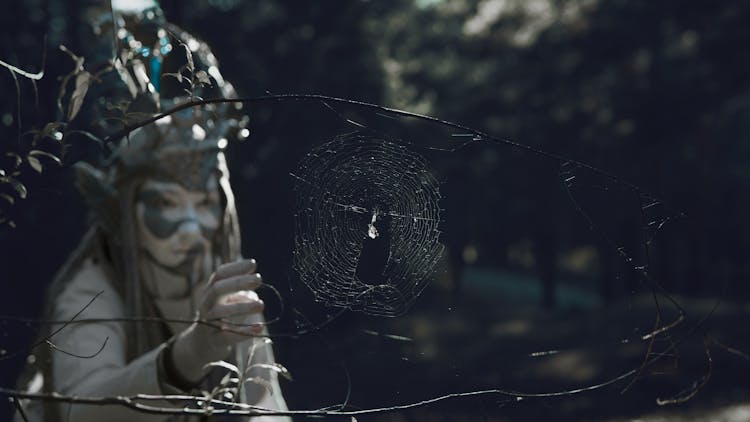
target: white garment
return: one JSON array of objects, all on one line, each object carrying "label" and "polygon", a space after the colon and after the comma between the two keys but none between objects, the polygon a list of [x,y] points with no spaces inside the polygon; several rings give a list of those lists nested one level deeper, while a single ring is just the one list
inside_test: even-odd
[{"label": "white garment", "polygon": [[[159,355],[166,345],[161,345],[129,362],[126,358],[127,340],[125,324],[134,323],[141,329],[148,329],[147,323],[115,321],[89,323],[70,323],[50,339],[53,344],[64,352],[52,351],[52,379],[54,390],[63,395],[73,395],[85,397],[133,396],[139,394],[156,395],[173,394],[186,394],[160,380]],[[53,320],[68,321],[81,312],[74,320],[95,319],[116,319],[125,317],[125,307],[122,299],[109,280],[107,272],[90,258],[84,262],[54,302]],[[61,403],[57,406],[61,420],[80,421],[169,421],[171,416],[140,412],[121,405],[90,405]],[[287,406],[281,393],[275,371],[266,371],[264,376],[270,381],[271,393],[263,386],[248,382],[245,402],[269,409],[286,410]],[[247,361],[247,352],[253,343],[252,339],[237,346],[235,358],[237,362]],[[180,408],[185,404],[163,400],[149,401],[139,402],[153,407]],[[267,349],[266,353],[258,355],[252,360],[265,359],[264,363],[273,363],[273,355],[270,345],[257,348]],[[289,418],[269,417],[273,421],[289,420]],[[263,420],[267,417],[256,417],[252,421]]]}]

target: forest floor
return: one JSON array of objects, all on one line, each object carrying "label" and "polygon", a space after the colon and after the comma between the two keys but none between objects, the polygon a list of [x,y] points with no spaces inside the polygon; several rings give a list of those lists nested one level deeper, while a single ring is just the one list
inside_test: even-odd
[{"label": "forest floor", "polygon": [[[657,311],[652,297],[644,295],[629,302],[603,309],[582,311],[549,311],[507,308],[507,312],[500,312],[476,297],[463,299],[473,303],[462,306],[475,312],[462,312],[466,321],[457,324],[453,315],[438,326],[457,328],[440,336],[442,348],[454,354],[451,361],[462,362],[461,376],[467,378],[460,390],[469,392],[472,383],[483,388],[494,387],[532,393],[552,393],[590,387],[605,383],[634,369],[637,373],[599,389],[555,396],[528,399],[519,394],[521,401],[495,400],[495,406],[487,406],[487,400],[469,408],[477,412],[468,419],[482,415],[487,420],[634,420],[750,420],[750,360],[745,352],[750,351],[750,316],[743,307],[709,300],[676,299],[685,312],[684,319],[668,302],[661,300],[662,318],[657,322]],[[653,342],[642,339],[656,327],[679,321],[673,329],[655,337]],[[459,415],[442,419],[429,416],[430,420],[469,420]],[[400,324],[418,324],[421,317],[416,315]],[[428,318],[439,322],[439,314]],[[654,360],[644,366],[647,356]],[[417,413],[414,420],[424,420]],[[465,348],[452,346],[465,343]]]},{"label": "forest floor", "polygon": [[[685,420],[750,421],[750,318],[749,306],[706,299],[675,298],[685,315],[663,297],[659,299],[660,319],[653,296],[647,294],[631,297],[622,303],[592,309],[547,311],[517,303],[498,303],[496,296],[478,294],[446,295],[432,294],[421,297],[414,309],[401,318],[361,318],[357,323],[331,328],[330,337],[319,337],[326,345],[327,357],[340,356],[347,370],[345,383],[332,362],[324,376],[310,369],[308,364],[291,370],[300,381],[313,376],[322,382],[315,393],[292,381],[287,389],[291,406],[299,408],[333,395],[344,399],[351,408],[386,407],[413,403],[447,394],[492,389],[506,392],[449,399],[428,406],[357,417],[358,421],[523,421],[527,420],[584,421],[681,421]],[[650,338],[648,334],[657,326],[671,325],[675,327]],[[342,338],[338,332],[357,333]]]}]

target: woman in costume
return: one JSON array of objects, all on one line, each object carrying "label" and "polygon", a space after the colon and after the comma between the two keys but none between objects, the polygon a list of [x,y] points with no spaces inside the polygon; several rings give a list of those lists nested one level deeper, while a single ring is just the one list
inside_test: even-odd
[{"label": "woman in costume", "polygon": [[[48,295],[48,319],[71,323],[54,325],[41,336],[48,339],[52,348],[40,347],[34,351],[36,363],[26,377],[31,390],[85,397],[130,397],[138,395],[205,395],[225,402],[224,408],[256,408],[260,411],[287,410],[277,379],[284,369],[275,363],[263,316],[263,303],[255,292],[263,283],[255,261],[241,258],[237,218],[223,150],[229,126],[235,122],[223,107],[208,109],[188,109],[163,118],[128,135],[99,169],[82,162],[75,165],[76,183],[92,211],[94,223],[56,277]],[[193,73],[203,70],[211,86],[226,98],[234,94],[231,86],[222,79],[208,46],[163,20],[160,10],[148,1],[145,8],[116,15],[122,21],[117,36],[121,45],[118,87],[104,86],[107,92],[130,91],[129,115],[157,112],[186,99],[159,99],[166,59],[178,47],[187,46],[195,57]],[[140,421],[193,420],[199,416],[147,413],[120,405],[98,405],[32,401],[25,412],[31,420],[75,420]],[[194,401],[136,400],[140,407],[180,409]],[[101,9],[97,40],[107,42],[107,13]],[[145,42],[138,41],[137,33],[146,33]],[[223,404],[212,403],[219,410]]]}]

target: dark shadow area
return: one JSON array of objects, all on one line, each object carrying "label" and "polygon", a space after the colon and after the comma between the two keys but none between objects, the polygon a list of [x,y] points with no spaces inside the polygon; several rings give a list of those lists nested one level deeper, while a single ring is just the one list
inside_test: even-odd
[{"label": "dark shadow area", "polygon": [[380,285],[387,281],[384,275],[387,266],[389,262],[391,251],[390,228],[390,222],[391,218],[387,215],[381,215],[375,212],[367,225],[365,230],[367,234],[364,238],[362,244],[362,250],[358,263],[356,273],[357,278],[369,285]]}]

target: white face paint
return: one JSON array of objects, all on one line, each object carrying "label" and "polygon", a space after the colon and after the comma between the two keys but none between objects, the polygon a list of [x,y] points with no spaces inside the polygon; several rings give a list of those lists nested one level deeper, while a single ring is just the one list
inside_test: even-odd
[{"label": "white face paint", "polygon": [[159,265],[173,272],[182,274],[189,273],[193,268],[193,263],[198,257],[203,258],[206,251],[210,251],[212,239],[220,225],[221,209],[221,202],[216,175],[212,175],[207,180],[206,189],[202,191],[189,190],[179,183],[152,179],[147,179],[138,190],[135,211],[140,248]]}]

